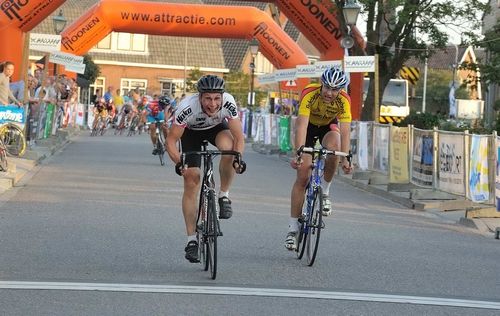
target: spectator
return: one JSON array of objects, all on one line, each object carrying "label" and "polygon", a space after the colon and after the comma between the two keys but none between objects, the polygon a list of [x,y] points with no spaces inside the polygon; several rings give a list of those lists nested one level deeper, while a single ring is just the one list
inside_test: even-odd
[{"label": "spectator", "polygon": [[12,101],[19,106],[23,104],[15,98],[10,89],[10,78],[14,72],[14,65],[12,62],[6,61],[0,67],[0,104],[5,105],[10,104],[9,100]]},{"label": "spectator", "polygon": [[124,98],[125,97],[121,96],[121,92],[120,89],[116,89],[116,93],[114,97],[113,98],[113,102],[115,105],[117,113],[120,113],[121,111],[121,109],[124,103]]},{"label": "spectator", "polygon": [[53,77],[46,77],[41,86],[36,90],[34,95],[35,99],[36,99],[42,102],[48,103],[55,104],[57,100],[57,94],[54,88],[54,86]]},{"label": "spectator", "polygon": [[34,98],[36,90],[40,85],[40,84],[37,79],[37,78],[30,74],[28,76],[28,96],[30,100],[33,98]]},{"label": "spectator", "polygon": [[36,85],[35,90],[39,88],[42,84],[43,80],[43,72],[42,70],[37,68],[37,69],[34,70],[34,76],[36,80],[37,78],[37,87]]},{"label": "spectator", "polygon": [[106,93],[104,95],[105,102],[108,103],[112,100],[113,100],[113,86],[109,86]]},{"label": "spectator", "polygon": [[102,95],[101,96],[101,91],[98,87],[95,91],[95,93],[92,97],[90,101],[91,101],[92,104],[96,105],[98,100],[100,99]]}]

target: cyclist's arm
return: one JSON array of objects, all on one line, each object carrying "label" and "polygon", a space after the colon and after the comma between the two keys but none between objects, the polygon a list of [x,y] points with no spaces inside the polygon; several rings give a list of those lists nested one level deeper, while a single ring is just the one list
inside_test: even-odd
[{"label": "cyclist's arm", "polygon": [[180,139],[182,136],[184,132],[184,127],[174,124],[173,124],[170,129],[168,135],[166,139],[166,149],[169,156],[172,161],[176,164],[180,162],[180,154],[177,147],[177,142],[181,140]]},{"label": "cyclist's arm", "polygon": [[295,148],[295,151],[305,144],[307,132],[307,128],[309,121],[309,116],[301,115],[299,115],[296,120],[295,127],[296,125],[295,136],[295,140],[294,144]]},{"label": "cyclist's arm", "polygon": [[340,125],[341,139],[341,151],[344,152],[348,153],[350,149],[350,135],[351,123],[349,122],[340,122],[339,125]]},{"label": "cyclist's arm", "polygon": [[238,119],[231,119],[229,120],[228,121],[228,126],[231,133],[234,139],[233,148],[233,150],[239,152],[239,153],[243,153],[245,145],[244,134],[243,134],[241,121]]}]

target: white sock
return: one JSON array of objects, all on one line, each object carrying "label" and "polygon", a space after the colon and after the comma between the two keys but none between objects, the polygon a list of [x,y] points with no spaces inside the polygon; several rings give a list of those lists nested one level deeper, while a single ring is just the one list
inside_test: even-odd
[{"label": "white sock", "polygon": [[187,240],[189,244],[190,241],[197,241],[196,235],[195,235],[188,236]]},{"label": "white sock", "polygon": [[329,193],[331,182],[329,182],[323,181],[321,184],[322,190],[324,195],[329,195]]},{"label": "white sock", "polygon": [[298,232],[299,228],[299,225],[298,218],[290,217],[289,222],[289,232]]},{"label": "white sock", "polygon": [[219,198],[226,197],[228,198],[228,194],[230,194],[228,192],[220,191],[219,194]]}]

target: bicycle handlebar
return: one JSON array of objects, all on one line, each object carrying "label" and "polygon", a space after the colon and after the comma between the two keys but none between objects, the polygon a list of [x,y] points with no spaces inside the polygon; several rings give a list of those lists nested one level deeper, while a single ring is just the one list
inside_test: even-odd
[{"label": "bicycle handlebar", "polygon": [[236,151],[230,150],[206,150],[204,151],[197,151],[183,152],[181,155],[181,160],[179,164],[181,167],[185,165],[186,155],[212,156],[225,155],[230,155],[234,156],[233,167],[239,175],[246,171],[246,164],[241,157],[241,153]]},{"label": "bicycle handlebar", "polygon": [[351,164],[352,154],[351,152],[347,153],[341,151],[329,150],[323,147],[319,148],[307,147],[301,146],[297,151],[297,156],[301,156],[303,152],[312,155],[316,153],[320,154],[321,155],[333,155],[337,156],[346,157],[349,163]]}]

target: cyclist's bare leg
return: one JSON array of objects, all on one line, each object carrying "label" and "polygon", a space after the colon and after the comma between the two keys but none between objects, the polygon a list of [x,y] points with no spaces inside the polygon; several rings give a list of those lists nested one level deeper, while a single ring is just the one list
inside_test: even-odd
[{"label": "cyclist's bare leg", "polygon": [[186,228],[187,235],[190,236],[194,235],[196,232],[196,222],[198,203],[198,195],[200,184],[200,168],[187,168],[184,172],[183,179],[184,177],[184,189],[182,201],[182,206],[183,212]]},{"label": "cyclist's bare leg", "polygon": [[304,201],[304,195],[305,189],[308,183],[311,170],[311,165],[312,159],[310,155],[304,154],[302,157],[302,164],[298,167],[297,172],[297,176],[291,191],[291,217],[296,218],[300,217],[302,212],[302,208]]},{"label": "cyclist's bare leg", "polygon": [[[322,146],[330,150],[340,151],[341,137],[339,131],[329,131],[324,137],[322,142]],[[334,155],[328,155],[325,162],[324,175],[324,180],[327,182],[331,182],[339,164],[339,157]]]},{"label": "cyclist's bare leg", "polygon": [[150,137],[153,145],[157,144],[156,143],[157,138],[156,133],[155,122],[152,122],[149,126]]},{"label": "cyclist's bare leg", "polygon": [[[220,190],[224,192],[228,192],[230,186],[235,175],[235,171],[232,165],[233,163],[234,157],[230,155],[222,155],[220,161],[219,167],[220,177]],[[233,138],[229,130],[223,130],[217,134],[215,142],[218,149],[221,150],[233,150]]]}]

